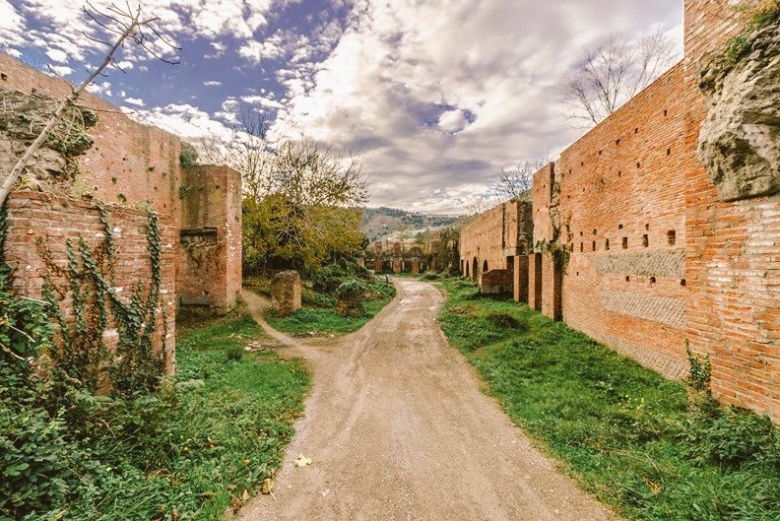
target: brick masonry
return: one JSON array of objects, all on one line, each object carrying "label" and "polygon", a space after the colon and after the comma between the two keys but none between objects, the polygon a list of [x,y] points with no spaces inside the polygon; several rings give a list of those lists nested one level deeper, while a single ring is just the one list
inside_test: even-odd
[{"label": "brick masonry", "polygon": [[[723,401],[747,407],[780,421],[780,199],[776,196],[727,203],[719,201],[717,191],[695,154],[696,140],[707,109],[697,86],[698,70],[707,53],[717,50],[742,27],[738,13],[724,0],[685,0],[685,59],[561,154],[559,160],[534,175],[533,200],[533,242],[541,253],[528,256],[528,304],[553,317],[559,309],[562,321],[671,378],[687,374],[686,341],[694,352],[712,356],[712,389]],[[487,212],[463,231],[464,258],[491,258],[502,233],[496,223],[500,207]],[[565,273],[556,274],[552,259],[543,246],[557,240],[570,254]]]},{"label": "brick masonry", "polygon": [[241,176],[235,171],[226,167],[198,166],[183,169],[180,196],[182,203],[182,213],[179,249],[180,268],[177,273],[177,291],[180,304],[189,305],[206,305],[224,309],[232,307],[235,303],[241,288],[242,267],[241,236],[242,232],[241,197]]},{"label": "brick masonry", "polygon": [[[149,206],[159,214],[172,232],[165,238],[171,249],[163,275],[168,297],[175,303],[180,303],[175,294],[180,291],[183,301],[199,304],[205,303],[222,308],[233,306],[241,284],[241,202],[240,176],[224,168],[203,168],[198,193],[185,190],[194,179],[180,167],[181,142],[179,138],[161,129],[137,123],[115,107],[94,95],[85,92],[79,99],[79,105],[95,111],[99,122],[89,131],[95,142],[85,155],[78,157],[80,173],[76,180],[77,192],[87,192],[95,199],[110,205],[120,203],[125,207]],[[71,85],[66,81],[48,76],[0,52],[0,86],[28,94],[35,92],[59,99],[70,93]],[[36,218],[34,234],[61,229],[63,214],[79,223],[74,211],[82,211],[86,220],[95,212],[80,200],[65,202],[56,203],[64,208],[49,213],[50,219]],[[17,281],[30,275],[30,282],[16,282],[18,287],[34,297],[40,290],[39,278],[25,271],[17,275]],[[136,260],[124,259],[129,272],[142,272],[145,264],[143,253],[139,248]],[[22,243],[8,244],[8,255],[26,257],[31,254]],[[201,247],[209,250],[209,254],[199,260],[193,259],[192,252]],[[134,214],[126,209],[116,211],[119,218]],[[164,347],[173,356],[173,336]],[[25,218],[14,214],[22,210],[14,207],[11,211],[11,219]],[[67,233],[78,233],[76,228]]]},{"label": "brick masonry", "polygon": [[[66,240],[77,241],[81,236],[93,248],[105,239],[105,227],[100,218],[100,212],[91,202],[62,198],[35,192],[16,192],[8,199],[8,232],[5,252],[6,260],[14,269],[12,288],[22,294],[40,299],[45,275],[49,272],[42,258],[37,241],[42,238],[48,245],[52,261],[60,267],[67,266]],[[114,287],[119,295],[128,298],[137,283],[147,288],[152,274],[148,243],[148,218],[145,212],[117,207],[108,207],[116,251]],[[161,305],[157,314],[158,325],[155,336],[155,344],[161,351],[167,372],[175,372],[175,280],[177,231],[169,219],[161,218],[160,223],[160,235],[162,247],[161,268],[162,272]],[[117,338],[110,323],[104,338],[109,349],[115,347]],[[64,304],[65,320],[73,318],[67,299]],[[62,285],[64,280],[51,273],[54,285]]]}]

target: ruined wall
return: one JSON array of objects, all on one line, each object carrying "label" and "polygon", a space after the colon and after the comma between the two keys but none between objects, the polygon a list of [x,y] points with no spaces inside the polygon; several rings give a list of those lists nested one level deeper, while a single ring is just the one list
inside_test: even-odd
[{"label": "ruined wall", "polygon": [[[686,276],[690,293],[686,315],[688,337],[694,352],[711,354],[712,362],[712,385],[716,395],[727,402],[747,406],[759,412],[769,413],[776,421],[780,420],[780,240],[780,195],[766,196],[731,202],[722,202],[711,176],[700,164],[686,172]],[[724,42],[740,28],[736,18],[724,3],[688,1],[686,5],[686,68],[693,95],[690,103],[691,141],[697,140],[701,122],[707,114],[707,107],[696,87],[703,56],[709,51],[720,49]]]},{"label": "ruined wall", "polygon": [[[49,273],[55,286],[63,286],[64,278],[50,270],[44,261],[38,241],[43,240],[51,254],[51,261],[62,268],[68,265],[66,242],[69,238],[78,250],[78,238],[83,237],[92,249],[106,238],[106,231],[100,212],[92,203],[82,200],[62,198],[36,192],[16,192],[8,200],[8,232],[5,243],[5,259],[14,270],[12,284],[13,289],[31,298],[41,298],[44,276]],[[144,288],[148,287],[151,275],[147,219],[146,212],[116,207],[107,207],[115,247],[114,288],[121,298],[129,299],[134,287],[140,283]],[[176,230],[169,219],[162,218],[159,224],[162,252],[160,264],[162,278],[160,308],[157,314],[157,325],[154,344],[162,349],[167,373],[175,370],[175,292],[174,283]],[[118,338],[114,326],[110,323],[103,336],[108,349],[115,348]],[[67,320],[72,320],[72,301],[69,296],[60,303]]]},{"label": "ruined wall", "polygon": [[[85,92],[80,98],[79,104],[97,113],[98,122],[89,132],[95,143],[84,155],[79,157],[80,174],[75,181],[79,190],[93,193],[95,197],[108,203],[124,203],[135,204],[148,201],[157,212],[177,223],[179,219],[178,190],[180,183],[180,173],[179,160],[181,145],[179,138],[158,128],[139,124],[129,118],[116,107],[94,95]],[[60,100],[70,92],[71,85],[62,79],[51,77],[16,60],[0,51],[0,86],[29,94],[34,91]]]},{"label": "ruined wall", "polygon": [[241,287],[242,263],[241,240],[241,181],[239,173],[227,167],[199,166],[183,169],[180,193],[182,212],[178,259],[180,264],[177,274],[177,287],[179,302],[184,305],[206,305],[224,309],[234,306]]},{"label": "ruined wall", "polygon": [[[700,69],[710,52],[718,50],[740,29],[739,14],[723,1],[685,1],[685,29],[686,59],[564,152],[556,164],[537,173],[534,180],[534,243],[542,250],[559,233],[559,241],[570,254],[562,283],[562,319],[572,326],[670,377],[686,374],[685,340],[695,352],[712,356],[714,392],[726,402],[746,406],[780,420],[780,240],[780,195],[725,202],[696,154],[701,123],[707,115],[707,106],[698,87]],[[547,253],[530,258],[529,302],[551,316],[555,307],[554,274]],[[541,306],[534,295],[534,273],[542,272]]]},{"label": "ruined wall", "polygon": [[[532,220],[530,204],[518,201],[510,201],[499,205],[481,215],[461,231],[459,248],[463,267],[462,274],[466,274],[466,264],[469,264],[468,275],[476,280],[478,274],[493,270],[506,270],[510,268],[508,259],[525,253],[528,247],[526,237],[531,235]],[[475,258],[477,262],[477,274],[473,269]]]},{"label": "ruined wall", "polygon": [[[543,273],[543,309],[548,316],[561,316],[566,323],[670,376],[679,376],[686,370],[684,313],[687,294],[685,278],[685,171],[696,166],[689,141],[686,146],[687,116],[684,67],[680,63],[563,153],[555,166],[553,176],[547,168],[537,174],[534,194],[538,219],[533,243],[552,242],[556,226],[560,232],[558,240],[570,254],[562,281],[556,283],[551,256],[546,254]],[[561,309],[557,309],[555,288],[562,284]],[[556,186],[552,196],[549,187],[551,177]]]}]

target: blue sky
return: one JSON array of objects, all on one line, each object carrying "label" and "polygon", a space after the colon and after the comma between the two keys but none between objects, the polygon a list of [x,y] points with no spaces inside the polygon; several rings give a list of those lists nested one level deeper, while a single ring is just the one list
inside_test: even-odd
[{"label": "blue sky", "polygon": [[[551,3],[529,0],[143,0],[143,13],[159,18],[157,28],[180,48],[178,66],[164,64],[131,47],[119,59],[125,72],[113,69],[94,86],[94,91],[138,118],[199,142],[203,135],[228,140],[245,110],[264,114],[271,122],[270,138],[274,141],[304,135],[358,152],[371,176],[372,206],[385,205],[419,212],[460,213],[490,201],[491,185],[497,181],[501,169],[525,160],[553,157],[581,133],[570,128],[556,87],[584,49],[614,33],[626,41],[651,28],[664,30],[681,42],[682,0],[558,0]],[[83,17],[82,0],[0,0],[0,49],[42,70],[50,66],[70,81],[81,81],[89,64],[100,59],[83,33],[98,35],[97,28]],[[94,6],[106,6],[111,0],[94,0]]]}]

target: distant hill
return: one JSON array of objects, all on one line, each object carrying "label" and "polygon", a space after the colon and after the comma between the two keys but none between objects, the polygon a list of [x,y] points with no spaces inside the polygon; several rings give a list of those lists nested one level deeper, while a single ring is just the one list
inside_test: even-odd
[{"label": "distant hill", "polygon": [[413,240],[418,233],[433,232],[452,225],[460,218],[456,216],[433,215],[417,213],[413,213],[391,208],[381,207],[379,208],[365,208],[361,227],[361,231],[373,242],[387,239],[398,240],[402,234],[408,240]]}]

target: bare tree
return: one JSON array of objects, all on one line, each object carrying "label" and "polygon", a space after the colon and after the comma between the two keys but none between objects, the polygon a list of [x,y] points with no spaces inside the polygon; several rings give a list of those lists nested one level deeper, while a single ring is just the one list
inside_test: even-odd
[{"label": "bare tree", "polygon": [[29,161],[47,140],[68,109],[74,108],[81,94],[111,63],[121,70],[116,60],[118,54],[129,39],[154,57],[171,64],[179,63],[165,58],[158,52],[160,47],[176,48],[163,38],[154,25],[158,19],[154,17],[143,17],[141,5],[132,8],[127,0],[124,6],[110,5],[101,13],[89,1],[84,9],[86,15],[105,32],[109,38],[112,34],[115,39],[111,41],[102,40],[85,34],[86,38],[99,45],[107,46],[108,50],[102,61],[88,76],[82,83],[72,89],[71,93],[58,104],[53,114],[38,136],[26,150],[17,162],[0,187],[0,206],[4,203],[11,190],[23,173]]},{"label": "bare tree", "polygon": [[543,167],[547,161],[540,159],[522,161],[510,168],[505,168],[501,170],[501,175],[498,183],[495,187],[495,193],[502,201],[513,200],[531,201],[531,191],[533,187],[533,177],[536,172]]},{"label": "bare tree", "polygon": [[636,43],[625,42],[612,35],[599,46],[585,50],[581,57],[566,77],[561,89],[562,98],[569,108],[566,115],[576,127],[589,128],[598,124],[653,81],[672,64],[677,54],[673,43],[666,33],[657,30],[643,34]]}]

